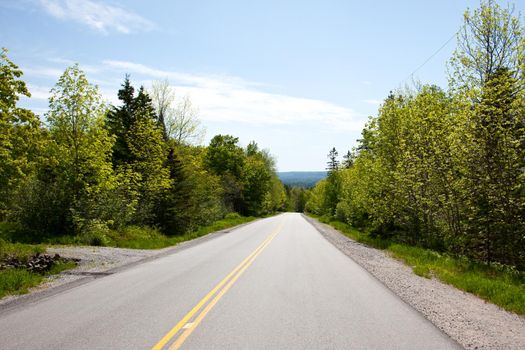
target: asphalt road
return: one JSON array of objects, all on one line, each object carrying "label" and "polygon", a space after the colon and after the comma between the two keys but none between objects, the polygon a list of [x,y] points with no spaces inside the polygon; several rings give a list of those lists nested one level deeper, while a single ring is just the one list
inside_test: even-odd
[{"label": "asphalt road", "polygon": [[166,256],[90,282],[31,303],[24,304],[0,315],[0,349],[265,349],[457,349],[457,345],[422,316],[406,304],[363,269],[329,243],[300,214],[283,214],[244,226],[229,233]]}]

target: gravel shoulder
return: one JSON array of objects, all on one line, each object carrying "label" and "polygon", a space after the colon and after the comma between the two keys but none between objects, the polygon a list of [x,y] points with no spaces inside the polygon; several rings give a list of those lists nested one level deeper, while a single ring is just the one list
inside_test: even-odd
[{"label": "gravel shoulder", "polygon": [[467,349],[525,349],[525,318],[506,311],[471,294],[461,291],[434,278],[428,279],[415,275],[410,267],[390,256],[387,252],[366,246],[351,239],[329,226],[309,217],[304,216],[329,242],[364,268],[407,303],[417,310],[439,328]]}]

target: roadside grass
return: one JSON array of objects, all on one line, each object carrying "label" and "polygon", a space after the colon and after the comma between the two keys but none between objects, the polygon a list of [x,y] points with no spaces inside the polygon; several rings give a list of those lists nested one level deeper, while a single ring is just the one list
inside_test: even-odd
[{"label": "roadside grass", "polygon": [[0,238],[0,260],[8,256],[13,256],[17,257],[20,261],[27,261],[28,258],[36,254],[45,252],[45,247],[41,245],[26,244],[20,243],[14,243],[6,242],[4,239]]},{"label": "roadside grass", "polygon": [[464,291],[474,294],[507,310],[525,316],[525,274],[507,266],[496,264],[489,265],[475,262],[464,257],[459,257],[441,253],[431,250],[372,237],[365,233],[354,228],[347,224],[324,217],[308,214],[310,216],[333,227],[354,240],[367,245],[390,252],[392,256],[411,266],[415,274],[427,278],[435,277],[444,282]]},{"label": "roadside grass", "polygon": [[73,262],[68,261],[66,262],[57,262],[51,269],[51,270],[43,274],[32,272],[22,268],[0,270],[0,298],[1,298],[7,295],[15,295],[28,293],[29,289],[38,285],[43,281],[46,276],[50,276],[75,267],[77,265]]},{"label": "roadside grass", "polygon": [[[12,268],[0,270],[0,298],[13,294],[22,294],[27,293],[30,288],[36,286],[42,282],[44,277],[59,273],[68,269],[74,268],[76,264],[70,261],[59,261],[47,272],[42,274],[34,272],[21,268]],[[36,254],[45,252],[45,246],[39,245],[6,242],[4,239],[0,238],[0,260],[9,257],[15,257],[21,261],[25,262],[32,256]]]},{"label": "roadside grass", "polygon": [[24,269],[9,269],[0,271],[0,298],[1,298],[7,295],[16,294],[24,294],[28,292],[29,288],[36,286],[41,283],[43,279],[43,275],[36,274]]}]

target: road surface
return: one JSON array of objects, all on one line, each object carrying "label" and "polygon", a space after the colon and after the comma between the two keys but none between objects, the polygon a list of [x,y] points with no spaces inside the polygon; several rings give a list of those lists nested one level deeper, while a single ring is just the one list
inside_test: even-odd
[{"label": "road surface", "polygon": [[283,214],[246,225],[229,233],[166,256],[87,283],[0,314],[0,349],[288,349],[455,349],[459,346],[359,266],[329,243],[300,214]]}]

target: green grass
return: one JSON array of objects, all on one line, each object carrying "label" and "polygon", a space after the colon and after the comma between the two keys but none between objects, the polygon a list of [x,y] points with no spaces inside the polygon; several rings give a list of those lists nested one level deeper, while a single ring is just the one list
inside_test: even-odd
[{"label": "green grass", "polygon": [[44,277],[41,275],[33,273],[24,269],[8,269],[0,271],[0,298],[7,295],[16,294],[23,294],[28,292],[29,288],[36,286],[41,283]]},{"label": "green grass", "polygon": [[[56,274],[68,269],[74,268],[77,265],[73,262],[57,262],[49,271],[43,274],[35,273],[22,268],[0,270],[0,298],[12,294],[23,294],[28,292],[29,288],[36,286],[42,282],[45,276]],[[27,259],[36,254],[45,252],[45,246],[19,243],[10,243],[0,238],[0,260],[8,256],[13,256],[22,261],[27,261]]]},{"label": "green grass", "polygon": [[7,242],[0,237],[0,259],[1,259],[7,256],[15,256],[22,261],[26,261],[29,257],[38,253],[44,253],[46,248],[42,245],[38,245],[18,243],[13,243]]},{"label": "green grass", "polygon": [[354,240],[376,248],[386,250],[412,268],[415,274],[427,278],[435,277],[464,291],[474,294],[507,310],[525,316],[525,274],[507,266],[493,264],[489,265],[475,262],[463,257],[457,257],[418,247],[395,243],[391,241],[371,237],[367,234],[341,222],[331,220],[327,218],[308,214],[322,222],[328,224]]},{"label": "green grass", "polygon": [[77,264],[67,261],[69,262],[58,262],[49,271],[44,274],[35,273],[24,269],[12,269],[0,270],[0,298],[1,298],[7,295],[15,295],[28,293],[29,289],[38,285],[43,281],[46,276],[54,275],[66,270],[74,268]]}]

